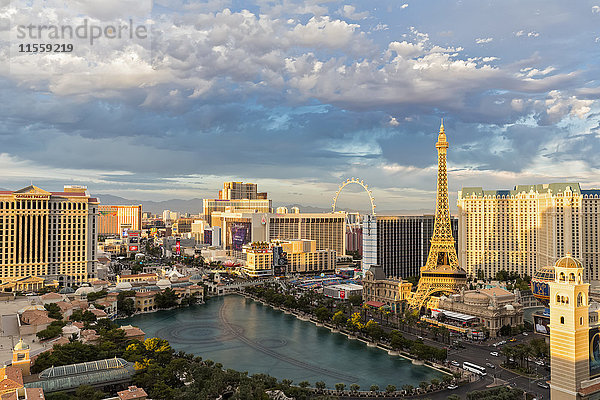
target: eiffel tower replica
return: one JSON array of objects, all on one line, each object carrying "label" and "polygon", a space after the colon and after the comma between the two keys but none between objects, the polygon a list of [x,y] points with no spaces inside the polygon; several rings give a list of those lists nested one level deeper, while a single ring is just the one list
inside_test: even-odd
[{"label": "eiffel tower replica", "polygon": [[437,187],[436,210],[433,235],[426,265],[421,268],[421,276],[416,290],[409,301],[410,308],[419,310],[430,297],[435,294],[451,294],[456,293],[466,286],[466,272],[459,267],[454,238],[452,234],[449,209],[446,157],[448,146],[442,120],[436,146],[438,154],[438,166]]}]

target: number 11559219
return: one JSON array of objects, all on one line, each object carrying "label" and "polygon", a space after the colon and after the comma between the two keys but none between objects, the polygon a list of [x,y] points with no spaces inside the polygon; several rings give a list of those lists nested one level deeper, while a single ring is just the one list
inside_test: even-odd
[{"label": "number 11559219", "polygon": [[21,53],[67,53],[73,51],[73,44],[67,44],[35,43],[29,43],[25,44],[18,44],[18,51]]}]

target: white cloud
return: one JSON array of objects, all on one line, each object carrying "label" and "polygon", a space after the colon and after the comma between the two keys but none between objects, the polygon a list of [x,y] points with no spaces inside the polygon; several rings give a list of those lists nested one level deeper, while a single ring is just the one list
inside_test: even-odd
[{"label": "white cloud", "polygon": [[354,20],[361,20],[366,18],[370,15],[368,11],[360,12],[356,12],[356,7],[355,7],[351,5],[345,5],[341,8],[340,12],[343,17]]},{"label": "white cloud", "polygon": [[396,42],[391,42],[388,46],[388,50],[395,52],[399,57],[406,58],[410,58],[422,55],[424,51],[423,45],[419,43],[415,44],[406,41],[398,42],[394,41]]},{"label": "white cloud", "polygon": [[478,44],[484,44],[489,43],[493,41],[493,38],[489,37],[487,38],[478,38],[474,41]]},{"label": "white cloud", "polygon": [[520,70],[522,76],[525,76],[529,78],[533,78],[541,76],[545,76],[556,70],[556,68],[551,66],[549,66],[542,70],[538,70],[540,69],[530,67],[524,68]]},{"label": "white cloud", "polygon": [[396,117],[390,117],[390,118],[389,122],[388,122],[390,126],[397,126],[401,124],[397,121]]},{"label": "white cloud", "polygon": [[600,6],[596,5],[592,7],[592,13],[600,13]]},{"label": "white cloud", "polygon": [[371,30],[375,31],[379,31],[388,30],[389,28],[390,27],[386,24],[379,23]]},{"label": "white cloud", "polygon": [[408,7],[408,4],[406,3],[404,4],[402,4],[401,8],[404,9]]},{"label": "white cloud", "polygon": [[545,107],[548,116],[551,122],[558,122],[566,115],[573,116],[583,120],[590,112],[594,101],[579,99],[575,96],[564,96],[559,90],[552,90],[545,101],[539,100],[535,101],[535,105]]},{"label": "white cloud", "polygon": [[540,36],[540,34],[539,33],[535,31],[531,31],[527,32],[524,30],[520,30],[515,33],[516,38],[517,37],[521,37],[524,36],[531,37],[535,38]]}]

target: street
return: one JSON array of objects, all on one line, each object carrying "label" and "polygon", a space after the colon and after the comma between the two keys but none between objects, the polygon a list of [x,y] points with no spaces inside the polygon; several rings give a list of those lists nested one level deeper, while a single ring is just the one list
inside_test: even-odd
[{"label": "street", "polygon": [[[492,384],[495,378],[501,380],[514,387],[520,388],[534,394],[539,399],[549,399],[549,389],[543,388],[538,386],[538,382],[545,382],[550,379],[550,372],[545,369],[545,366],[539,366],[534,364],[538,374],[544,377],[539,379],[532,379],[519,375],[507,370],[503,369],[501,365],[505,358],[502,354],[502,347],[514,345],[528,341],[535,337],[535,335],[523,336],[522,334],[513,336],[517,339],[515,342],[509,342],[501,346],[494,347],[492,344],[502,339],[499,338],[495,340],[490,340],[486,343],[481,345],[472,343],[463,343],[465,349],[449,350],[448,355],[448,361],[455,360],[461,364],[465,361],[471,362],[487,369],[487,376],[485,380],[488,385]],[[495,365],[494,369],[487,367],[486,362]],[[493,356],[489,354],[492,352],[498,352],[500,356]],[[474,389],[470,388],[464,393],[466,394]],[[456,390],[457,394],[464,395]]]}]

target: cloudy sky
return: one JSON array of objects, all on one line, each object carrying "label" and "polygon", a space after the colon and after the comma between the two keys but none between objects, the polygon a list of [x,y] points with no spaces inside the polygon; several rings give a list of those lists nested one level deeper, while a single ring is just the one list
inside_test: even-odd
[{"label": "cloudy sky", "polygon": [[[584,188],[599,187],[600,115],[600,1],[405,1],[389,0],[352,2],[307,0],[209,1],[157,0],[153,3],[129,0],[73,0],[65,10],[62,1],[0,0],[0,103],[0,187],[16,189],[33,182],[53,191],[65,184],[86,184],[92,193],[106,193],[129,198],[157,200],[214,196],[222,180],[254,181],[278,203],[328,207],[340,181],[356,175],[370,185],[379,210],[432,208],[434,204],[436,161],[434,144],[442,116],[450,144],[448,162],[452,204],[460,187],[510,188],[516,184],[579,181]],[[92,45],[85,41],[57,40],[53,43],[76,43],[73,53],[32,54],[18,53],[18,45],[37,41],[17,36],[19,26],[54,24],[76,26],[85,18],[101,27],[130,20],[149,29],[147,38],[100,39]],[[340,203],[347,207],[365,208],[369,202],[355,190],[349,190]]]}]

